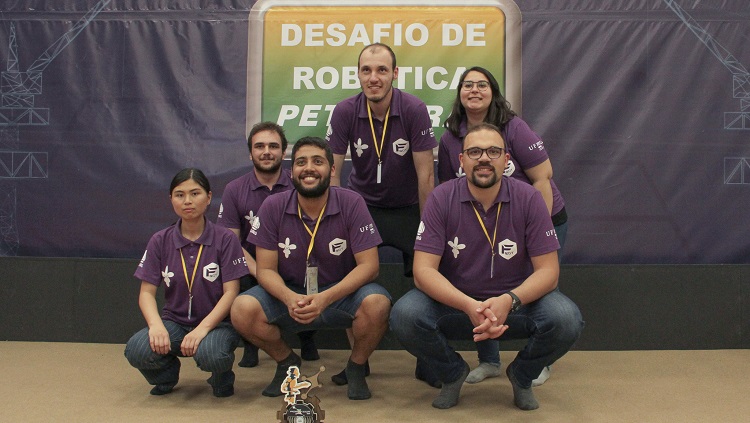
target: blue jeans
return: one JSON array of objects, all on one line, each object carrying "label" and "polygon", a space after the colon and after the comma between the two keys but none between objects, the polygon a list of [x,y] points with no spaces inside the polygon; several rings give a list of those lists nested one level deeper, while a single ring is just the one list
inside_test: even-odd
[{"label": "blue jeans", "polygon": [[[171,351],[167,354],[163,355],[155,353],[150,346],[148,328],[144,328],[131,337],[125,347],[125,355],[131,365],[139,370],[151,385],[166,384],[176,384],[179,378],[180,364],[179,357],[184,357],[179,349],[183,339],[193,328],[180,325],[172,321],[164,320],[163,322],[169,334]],[[200,343],[193,358],[200,369],[212,373],[209,383],[216,388],[234,384],[234,374],[231,370],[235,359],[234,352],[241,339],[229,322],[222,322],[216,327],[210,331]]]},{"label": "blue jeans", "polygon": [[[499,350],[500,351],[499,341],[494,339],[490,339],[488,340],[480,341],[476,343],[478,359],[480,363],[488,363],[500,366]],[[558,251],[558,260],[561,264],[562,255],[567,233],[568,224],[567,221],[554,227],[557,235],[560,248]]]},{"label": "blue jeans", "polygon": [[[455,382],[460,376],[465,366],[463,358],[449,345],[448,340],[472,340],[473,323],[465,313],[436,301],[417,289],[413,289],[397,301],[390,314],[390,327],[400,342],[411,354],[424,361],[444,383]],[[521,387],[528,388],[544,367],[550,365],[565,354],[579,337],[584,325],[579,309],[573,302],[556,289],[538,300],[523,306],[505,320],[509,327],[500,338],[505,339],[530,339],[524,349],[519,352],[514,361],[515,375]]]}]

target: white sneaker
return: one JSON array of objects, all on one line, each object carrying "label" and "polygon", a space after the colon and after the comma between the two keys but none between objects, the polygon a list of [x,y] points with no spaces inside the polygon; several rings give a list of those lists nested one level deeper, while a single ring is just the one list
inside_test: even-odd
[{"label": "white sneaker", "polygon": [[546,366],[542,371],[538,377],[532,381],[532,387],[537,387],[543,385],[549,378],[551,374],[551,368],[550,366]]}]

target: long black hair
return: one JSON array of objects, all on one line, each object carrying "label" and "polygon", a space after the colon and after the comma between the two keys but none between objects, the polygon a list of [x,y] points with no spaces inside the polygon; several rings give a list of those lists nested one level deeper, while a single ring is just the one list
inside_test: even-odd
[{"label": "long black hair", "polygon": [[444,123],[444,127],[457,137],[459,136],[459,128],[461,123],[466,117],[466,111],[460,99],[462,84],[469,72],[475,71],[483,74],[489,82],[492,93],[492,98],[484,122],[490,123],[503,130],[505,126],[516,114],[511,108],[510,104],[505,98],[500,91],[499,84],[491,72],[484,68],[479,66],[475,66],[464,71],[460,78],[460,82],[457,87],[456,96],[452,108],[451,113]]}]

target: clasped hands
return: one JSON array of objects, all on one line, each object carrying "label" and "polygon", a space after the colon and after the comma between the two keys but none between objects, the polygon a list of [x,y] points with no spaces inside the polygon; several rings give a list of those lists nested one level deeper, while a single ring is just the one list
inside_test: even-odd
[{"label": "clasped hands", "polygon": [[500,337],[509,327],[505,324],[510,308],[510,302],[505,300],[502,295],[499,297],[493,297],[481,302],[477,302],[475,307],[467,313],[474,325],[473,334],[473,340],[476,342],[488,339],[494,339]]},{"label": "clasped hands", "polygon": [[291,317],[297,322],[301,324],[308,324],[313,322],[329,305],[324,296],[320,293],[316,294],[306,295],[297,294],[287,301],[287,306]]}]

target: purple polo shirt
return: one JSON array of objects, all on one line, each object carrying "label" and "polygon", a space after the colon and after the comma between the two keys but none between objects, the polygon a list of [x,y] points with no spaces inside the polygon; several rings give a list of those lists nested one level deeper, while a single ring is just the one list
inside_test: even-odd
[{"label": "purple polo shirt", "polygon": [[[356,266],[355,254],[378,246],[382,241],[364,201],[360,195],[350,190],[338,187],[331,187],[327,204],[315,237],[313,249],[310,258],[311,264],[318,267],[318,283],[321,288],[340,281]],[[262,248],[278,251],[278,272],[287,285],[304,287],[307,253],[311,238],[298,215],[298,202],[296,189],[268,197],[258,212],[258,228],[250,230],[248,241]],[[306,216],[303,212],[302,216],[311,232],[314,231],[316,220]]]},{"label": "purple polo shirt", "polygon": [[[431,150],[437,145],[428,111],[425,104],[415,96],[393,88],[387,132],[380,158],[382,160],[381,183],[376,183],[378,158],[368,117],[366,98],[362,92],[337,104],[332,114],[330,127],[326,138],[334,154],[345,155],[349,147],[351,152],[352,168],[347,187],[361,194],[369,205],[387,208],[396,208],[418,204],[418,181],[412,153]],[[378,144],[380,146],[384,124],[373,117],[373,123]]]},{"label": "purple polo shirt", "polygon": [[[188,326],[197,326],[213,309],[223,294],[223,283],[237,279],[248,274],[247,265],[237,237],[229,230],[215,225],[207,219],[203,234],[195,241],[191,241],[182,236],[180,232],[181,219],[174,224],[154,234],[151,238],[134,276],[140,280],[157,286],[164,285],[165,303],[162,312],[162,319]],[[192,275],[201,244],[203,248],[192,288],[192,318],[188,320],[188,302],[189,294],[187,282]],[[181,251],[185,261],[187,278],[182,268]]]},{"label": "purple polo shirt", "polygon": [[293,185],[288,170],[282,169],[279,179],[270,190],[259,181],[254,170],[228,183],[224,191],[216,224],[231,229],[239,229],[242,247],[255,258],[255,246],[247,241],[247,236],[261,205],[267,197],[273,194],[293,189]]},{"label": "purple polo shirt", "polygon": [[[480,203],[476,202],[470,193],[465,176],[444,183],[435,188],[425,205],[414,249],[441,256],[439,272],[461,291],[474,298],[482,300],[499,295],[520,285],[534,271],[530,258],[558,250],[559,246],[552,222],[540,193],[529,184],[503,176],[501,188],[495,201],[486,213]],[[495,223],[499,201],[502,202],[494,248],[494,277],[490,277],[492,255],[489,242],[475,214],[474,207],[479,212],[491,240],[496,227]]]},{"label": "purple polo shirt", "polygon": [[[526,182],[531,183],[524,170],[540,164],[549,158],[541,138],[519,117],[513,117],[501,132],[510,158],[503,175]],[[456,178],[465,174],[460,167],[459,156],[463,149],[463,140],[467,131],[466,119],[459,126],[460,137],[457,137],[447,130],[442,134],[438,154],[438,178],[440,182],[444,182]],[[564,201],[559,190],[552,179],[551,184],[553,199],[552,216],[564,208]]]}]

